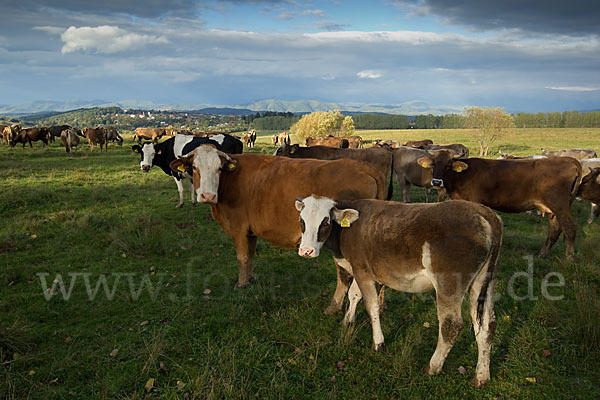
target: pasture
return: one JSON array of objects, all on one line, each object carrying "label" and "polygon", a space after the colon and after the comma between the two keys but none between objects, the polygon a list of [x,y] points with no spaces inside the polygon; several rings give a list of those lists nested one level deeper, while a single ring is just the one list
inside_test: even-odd
[{"label": "pasture", "polygon": [[[275,248],[259,238],[254,264],[255,281],[246,289],[233,291],[238,269],[233,243],[210,217],[208,205],[190,206],[187,187],[183,209],[174,208],[178,198],[174,180],[155,168],[146,175],[139,170],[139,156],[131,151],[132,137],[126,134],[123,147],[110,146],[108,152],[93,151],[83,142],[70,160],[57,142],[44,150],[38,141],[33,148],[0,148],[0,398],[100,399],[317,398],[600,398],[600,221],[586,225],[590,204],[575,200],[572,209],[579,225],[575,259],[566,262],[562,238],[545,260],[536,257],[547,235],[547,221],[534,214],[502,214],[506,230],[500,257],[495,313],[498,323],[491,359],[491,380],[484,389],[473,389],[471,381],[478,356],[465,300],[462,311],[466,326],[449,355],[441,375],[430,377],[423,373],[436,346],[438,329],[434,292],[416,295],[386,290],[386,309],[381,318],[386,342],[382,351],[373,352],[369,319],[361,302],[354,329],[343,332],[339,323],[344,315],[328,316],[323,313],[335,288],[335,265],[327,252],[314,260],[301,259],[294,251]],[[494,158],[499,150],[517,155],[539,154],[540,149],[590,147],[600,151],[600,129],[519,129],[492,147]],[[364,139],[432,139],[437,143],[463,142],[476,155],[475,140],[464,130],[357,131]],[[273,153],[269,134],[261,135],[251,152]],[[412,201],[424,200],[424,189],[413,188]]]}]

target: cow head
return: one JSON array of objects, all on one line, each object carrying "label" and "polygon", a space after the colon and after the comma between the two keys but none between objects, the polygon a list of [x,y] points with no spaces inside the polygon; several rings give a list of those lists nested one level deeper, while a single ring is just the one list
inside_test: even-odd
[{"label": "cow head", "polygon": [[579,189],[578,196],[595,203],[600,201],[600,180],[599,176],[600,172],[600,168],[590,168],[590,173],[583,177]]},{"label": "cow head", "polygon": [[217,149],[212,145],[201,145],[188,155],[177,159],[171,162],[170,166],[173,171],[180,172],[187,172],[192,174],[194,188],[196,192],[197,200],[202,203],[217,204],[218,200],[218,192],[220,176],[223,171],[230,172],[235,170],[237,166],[237,160],[232,158],[227,154]]},{"label": "cow head", "polygon": [[157,152],[153,143],[151,142],[145,142],[141,147],[138,145],[133,145],[132,148],[133,151],[141,155],[140,169],[144,172],[149,172],[153,165],[155,155],[160,154],[160,150]]},{"label": "cow head", "polygon": [[287,141],[283,141],[280,147],[275,151],[274,155],[277,156],[293,157],[293,156],[297,151],[300,146],[298,144],[290,145]]},{"label": "cow head", "polygon": [[432,168],[432,175],[431,186],[437,189],[444,187],[444,180],[448,179],[453,173],[459,173],[467,169],[469,165],[457,159],[461,157],[453,152],[445,150],[433,152],[428,152],[429,156],[420,158],[417,161],[420,166],[424,168]]},{"label": "cow head", "polygon": [[301,242],[299,247],[298,254],[303,257],[313,258],[318,256],[323,245],[327,240],[331,233],[333,223],[337,224],[344,228],[348,227],[359,218],[359,211],[352,209],[338,209],[334,200],[324,197],[312,195],[304,199],[297,199],[295,204],[296,208],[300,213],[300,222],[302,234]]}]

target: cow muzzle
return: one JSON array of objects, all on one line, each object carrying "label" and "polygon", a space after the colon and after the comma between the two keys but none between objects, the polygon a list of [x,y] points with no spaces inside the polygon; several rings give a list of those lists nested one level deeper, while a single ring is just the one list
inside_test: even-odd
[{"label": "cow muzzle", "polygon": [[145,164],[141,166],[141,170],[144,172],[149,172],[151,168],[151,165]]},{"label": "cow muzzle", "polygon": [[301,256],[307,258],[313,258],[317,256],[315,249],[306,247],[302,248],[299,248],[298,253]]},{"label": "cow muzzle", "polygon": [[217,204],[217,195],[213,193],[201,193],[199,196],[199,201],[203,203],[213,204]]},{"label": "cow muzzle", "polygon": [[444,187],[444,184],[442,179],[437,179],[435,178],[431,180],[431,183],[432,187],[436,188],[440,188]]}]

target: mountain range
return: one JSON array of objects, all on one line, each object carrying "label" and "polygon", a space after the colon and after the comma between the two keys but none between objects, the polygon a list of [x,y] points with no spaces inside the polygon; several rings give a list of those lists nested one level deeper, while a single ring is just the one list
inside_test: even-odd
[{"label": "mountain range", "polygon": [[324,102],[313,100],[305,100],[289,101],[272,99],[257,101],[244,105],[237,105],[185,104],[162,104],[149,101],[127,100],[110,102],[98,100],[36,101],[15,105],[0,105],[0,115],[19,115],[46,112],[61,112],[84,108],[103,107],[120,107],[124,109],[158,110],[169,111],[195,111],[199,110],[209,113],[230,113],[243,114],[264,111],[291,112],[296,113],[308,113],[318,111],[338,110],[351,113],[381,113],[401,115],[417,115],[428,114],[441,115],[453,113],[460,113],[464,112],[464,107],[441,105],[430,105],[422,101],[417,100],[391,105]]}]

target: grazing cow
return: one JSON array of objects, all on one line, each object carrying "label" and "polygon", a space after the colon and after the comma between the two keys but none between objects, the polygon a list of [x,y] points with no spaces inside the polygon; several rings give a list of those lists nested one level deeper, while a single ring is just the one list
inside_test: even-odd
[{"label": "grazing cow", "polygon": [[60,136],[61,141],[64,146],[69,157],[71,156],[71,149],[78,146],[80,142],[80,139],[77,133],[76,129],[70,127],[67,129],[63,130]]},{"label": "grazing cow", "polygon": [[179,201],[176,207],[179,208],[183,206],[184,202],[183,191],[183,178],[190,179],[191,203],[195,205],[196,201],[190,175],[183,171],[173,171],[169,166],[171,162],[178,158],[191,152],[197,147],[204,144],[212,144],[218,149],[226,153],[239,154],[243,152],[243,145],[241,141],[228,135],[217,135],[210,137],[198,137],[191,135],[178,135],[168,139],[161,143],[157,144],[150,142],[144,143],[143,146],[135,145],[131,149],[141,155],[140,169],[144,172],[149,172],[152,167],[156,165],[160,168],[168,175],[173,177],[177,185],[179,196]]},{"label": "grazing cow", "polygon": [[96,128],[82,128],[82,134],[87,140],[91,151],[93,151],[95,145],[99,145],[102,152],[103,145],[105,147],[105,151],[109,150],[108,149],[108,143],[105,130],[101,127]]},{"label": "grazing cow", "polygon": [[324,146],[301,147],[297,144],[289,146],[284,144],[276,150],[274,155],[295,158],[312,158],[324,160],[333,160],[337,159],[348,158],[369,163],[373,166],[385,177],[390,176],[387,200],[391,199],[393,192],[393,155],[389,150],[378,148],[355,149],[339,148]]},{"label": "grazing cow", "polygon": [[279,140],[279,135],[277,134],[273,134],[271,137],[272,146],[273,145],[277,145]]},{"label": "grazing cow", "polygon": [[[298,214],[294,207],[295,198],[317,194],[346,199],[369,198],[384,198],[386,191],[385,177],[368,164],[349,159],[328,161],[309,159],[294,159],[255,154],[227,155],[210,146],[199,146],[189,157],[177,159],[170,165],[173,170],[193,168],[194,187],[200,201],[211,204],[212,215],[234,242],[240,268],[239,277],[235,288],[247,286],[252,276],[252,261],[258,236],[275,246],[295,250],[300,242],[301,231],[298,225]],[[351,280],[347,273],[338,268],[338,283],[332,302],[325,312],[332,313],[340,310]]]},{"label": "grazing cow", "polygon": [[433,141],[429,139],[423,139],[425,140],[411,141],[407,141],[407,142],[403,144],[403,146],[410,147],[418,148],[421,149],[425,149],[426,146],[434,144],[433,143]]},{"label": "grazing cow", "polygon": [[362,137],[358,136],[343,136],[342,139],[346,139],[348,142],[348,148],[352,148],[357,149],[362,148]]},{"label": "grazing cow", "polygon": [[43,127],[36,127],[32,128],[27,128],[21,129],[17,134],[13,133],[9,142],[10,147],[14,147],[18,143],[22,143],[24,149],[26,143],[29,143],[30,147],[33,147],[32,144],[33,141],[43,141],[43,147],[48,146],[48,129]]},{"label": "grazing cow", "polygon": [[107,142],[113,142],[111,143],[117,142],[120,147],[123,143],[123,139],[118,132],[115,127],[111,126],[105,126],[101,128],[103,128],[105,132],[106,136],[107,144],[109,143]]},{"label": "grazing cow", "polygon": [[512,160],[492,160],[476,158],[459,159],[449,151],[444,150],[418,160],[419,164],[424,168],[432,168],[432,188],[444,188],[451,199],[463,199],[483,204],[501,212],[516,213],[536,209],[544,214],[549,213],[547,241],[539,253],[541,257],[546,257],[562,231],[565,237],[567,258],[573,257],[577,225],[570,210],[571,204],[577,192],[582,176],[582,169],[577,160],[568,157],[556,158]]},{"label": "grazing cow", "polygon": [[149,128],[137,127],[135,131],[133,139],[138,141],[139,145],[143,139],[148,139],[155,143],[163,136],[167,133],[165,128]]},{"label": "grazing cow", "polygon": [[390,148],[398,148],[401,146],[399,142],[390,140],[375,140],[373,144],[373,147]]},{"label": "grazing cow", "polygon": [[288,132],[283,132],[278,135],[278,141],[281,146],[284,142],[285,143],[288,145],[292,144],[291,143],[291,140]]},{"label": "grazing cow", "polygon": [[57,126],[52,126],[48,128],[49,136],[49,140],[50,142],[54,142],[56,137],[60,138],[63,131],[72,128],[68,125],[59,125]]},{"label": "grazing cow", "polygon": [[364,296],[365,307],[371,319],[374,348],[379,349],[384,341],[380,323],[377,285],[382,284],[403,292],[419,293],[435,289],[439,328],[437,348],[430,361],[428,372],[431,376],[440,372],[447,356],[463,327],[461,307],[465,293],[469,290],[470,312],[479,352],[474,385],[481,388],[490,378],[489,368],[491,344],[496,324],[493,310],[497,262],[502,240],[503,225],[501,219],[487,207],[467,201],[453,201],[431,204],[407,204],[373,200],[335,201],[324,197],[312,196],[295,202],[300,215],[302,238],[298,252],[302,257],[316,258],[323,246],[331,250],[341,264],[355,278],[350,290],[351,302],[343,323],[354,323],[356,303]]},{"label": "grazing cow", "polygon": [[336,148],[349,148],[349,143],[347,139],[340,137],[329,136],[327,137],[321,137],[313,138],[311,137],[307,138],[305,144],[310,147],[313,146],[324,146]]},{"label": "grazing cow", "polygon": [[[597,196],[598,192],[597,192],[599,181],[596,179],[595,183],[590,175],[595,169],[600,168],[600,158],[593,158],[580,160],[579,161],[582,167],[583,174],[589,173],[582,180],[578,195],[580,197],[591,202],[591,209],[589,217],[587,221],[588,224],[592,224],[594,220],[600,213],[600,196]],[[585,187],[583,187],[585,181]]]},{"label": "grazing cow", "polygon": [[564,150],[553,151],[543,150],[541,154],[547,157],[571,157],[579,160],[591,158],[597,158],[597,152],[591,149],[568,149]]},{"label": "grazing cow", "polygon": [[257,137],[255,130],[250,130],[242,135],[243,141],[249,149],[255,146],[256,137]]},{"label": "grazing cow", "polygon": [[430,151],[448,150],[459,157],[463,158],[467,158],[469,155],[469,149],[465,146],[461,144],[439,145],[433,144],[429,144],[423,149]]}]

